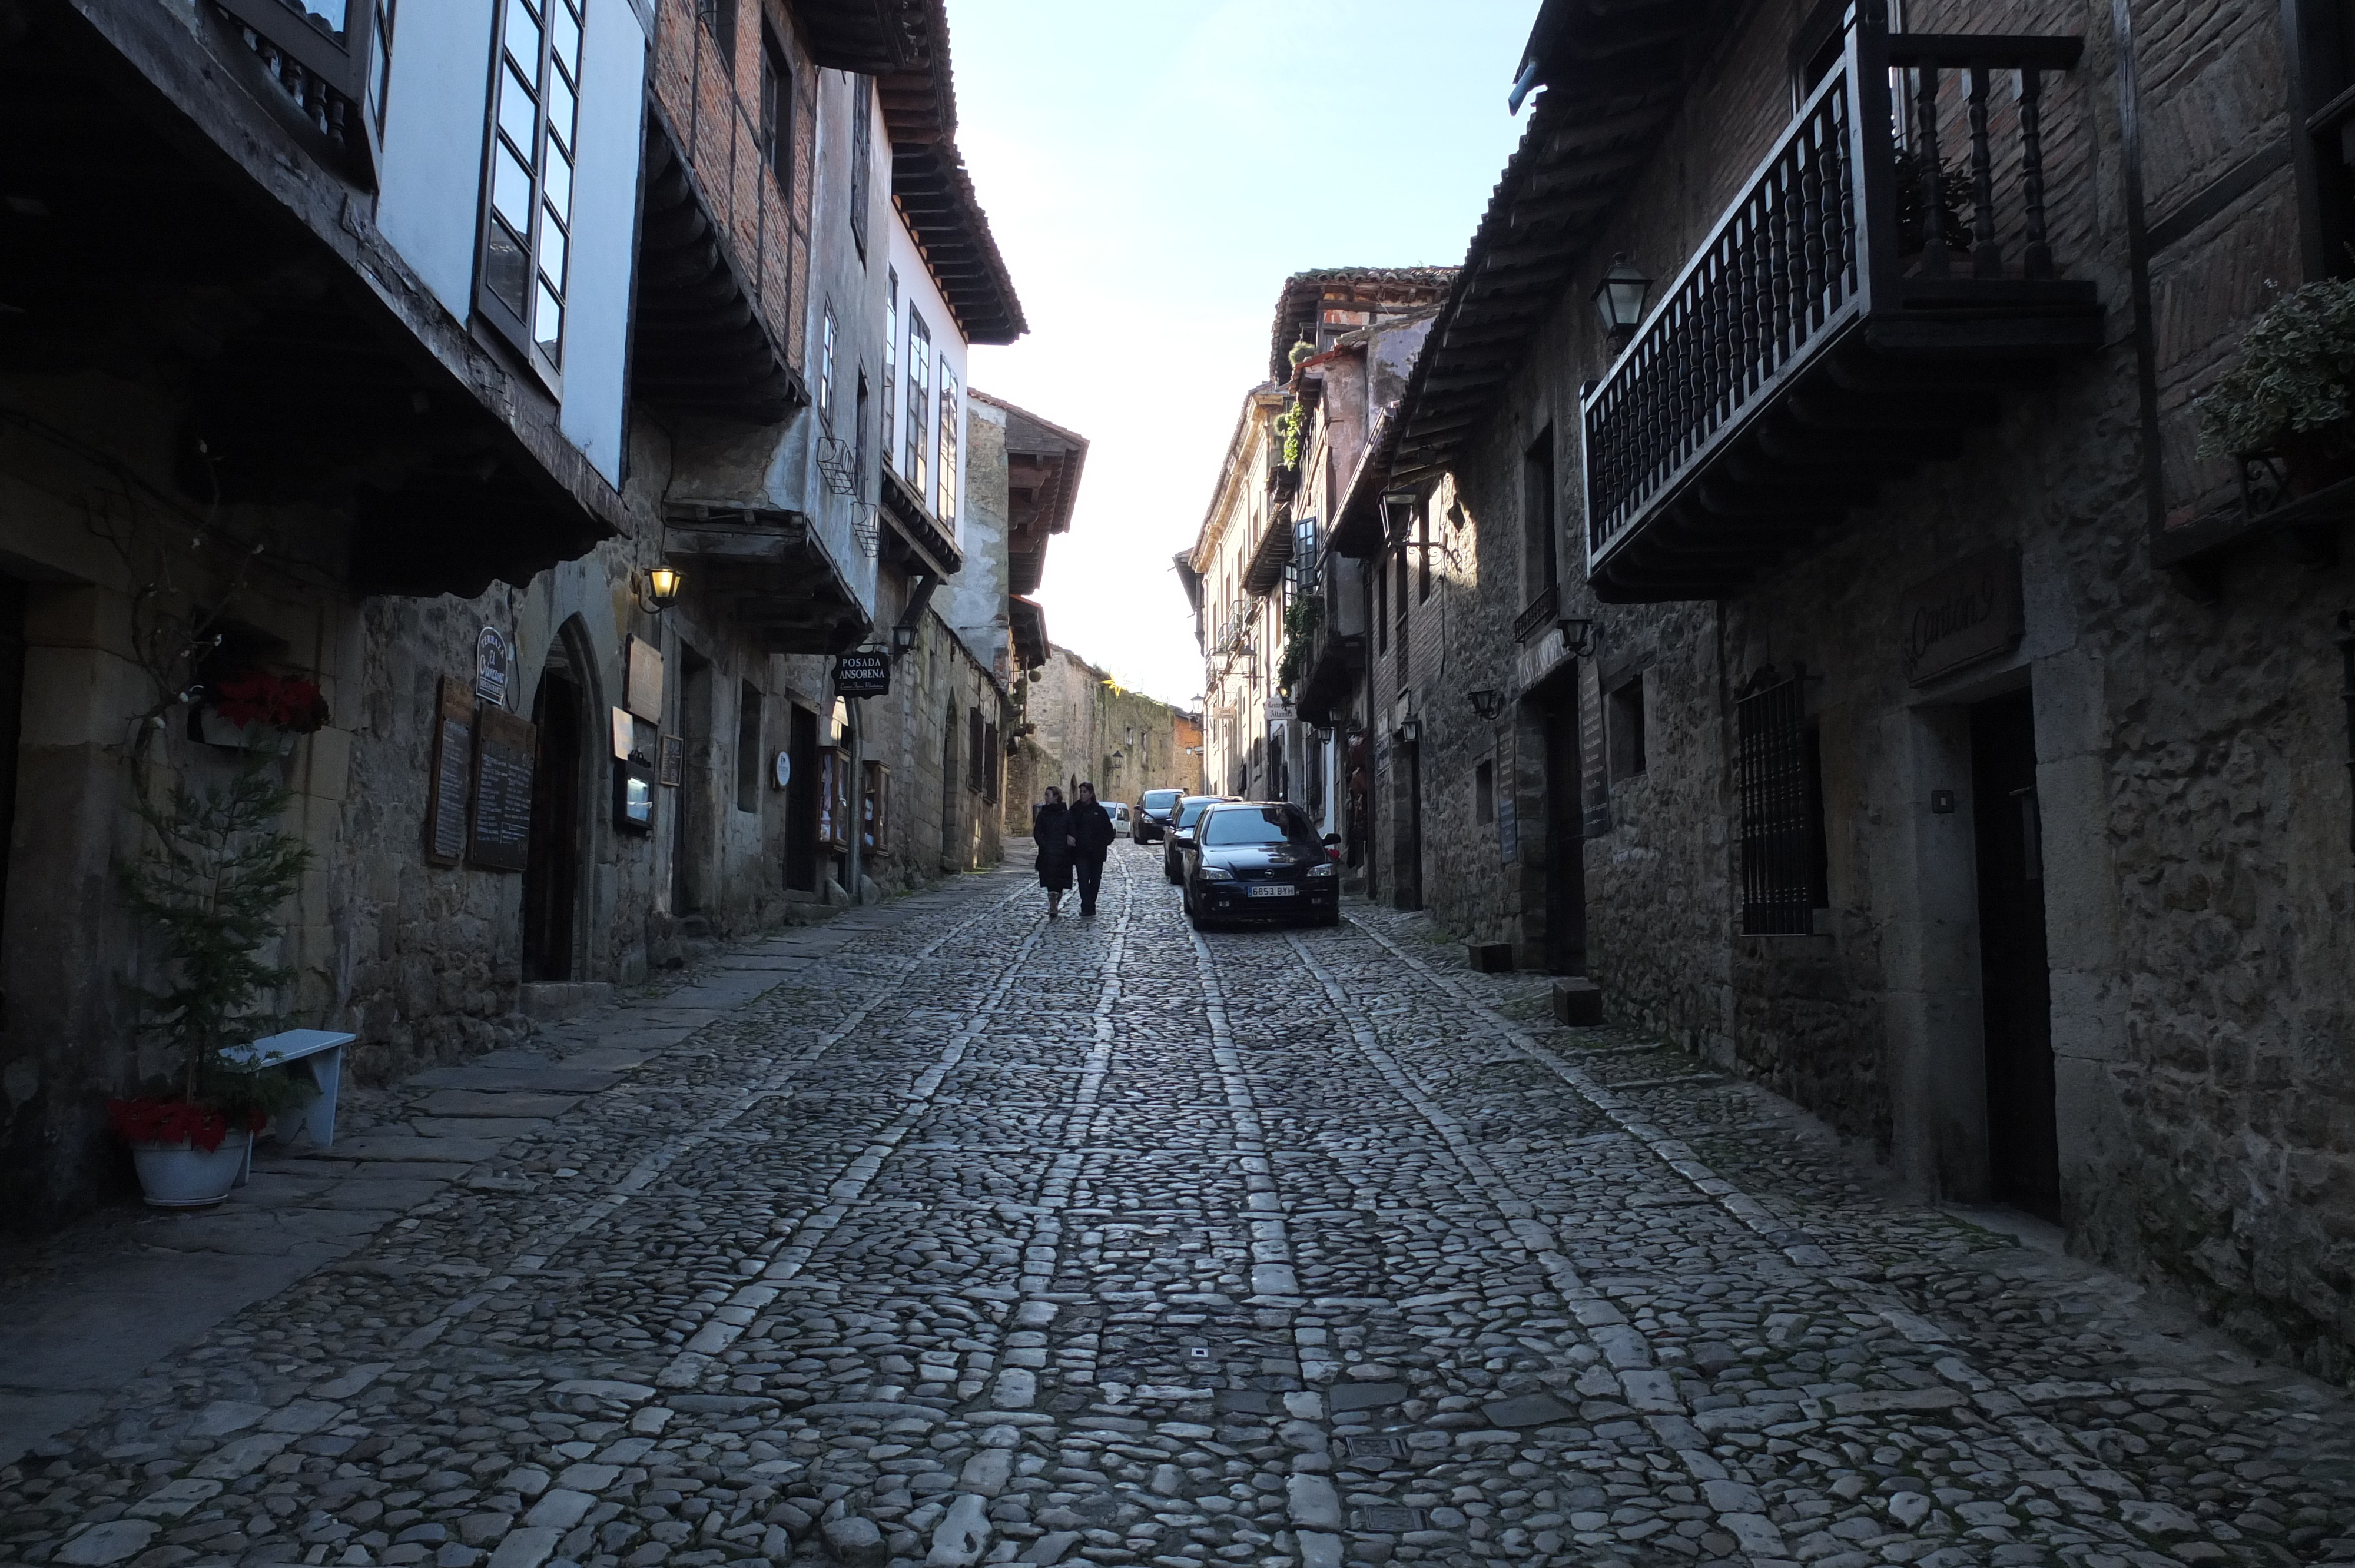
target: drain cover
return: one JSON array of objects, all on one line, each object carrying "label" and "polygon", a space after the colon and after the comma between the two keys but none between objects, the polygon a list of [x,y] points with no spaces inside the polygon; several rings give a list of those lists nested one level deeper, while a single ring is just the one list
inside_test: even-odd
[{"label": "drain cover", "polygon": [[1345,1440],[1347,1457],[1353,1459],[1404,1458],[1408,1451],[1405,1439],[1395,1436],[1351,1436]]},{"label": "drain cover", "polygon": [[1420,1509],[1388,1506],[1371,1506],[1359,1510],[1359,1529],[1372,1532],[1400,1532],[1424,1529],[1425,1512]]}]

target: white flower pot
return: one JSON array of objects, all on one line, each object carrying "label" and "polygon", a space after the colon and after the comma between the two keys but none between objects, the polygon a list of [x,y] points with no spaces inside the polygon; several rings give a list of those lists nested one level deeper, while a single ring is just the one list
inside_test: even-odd
[{"label": "white flower pot", "polygon": [[229,1132],[216,1150],[203,1151],[186,1139],[172,1144],[133,1143],[130,1147],[147,1205],[169,1209],[200,1208],[219,1203],[245,1178],[251,1150],[251,1133],[240,1129]]}]

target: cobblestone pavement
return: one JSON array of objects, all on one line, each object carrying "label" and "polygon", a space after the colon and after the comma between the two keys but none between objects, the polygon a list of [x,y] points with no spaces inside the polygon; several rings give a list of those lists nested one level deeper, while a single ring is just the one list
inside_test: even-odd
[{"label": "cobblestone pavement", "polygon": [[1770,1097],[1625,1031],[1551,1028],[1537,977],[1473,975],[1413,917],[1359,909],[1338,929],[1193,934],[1149,852],[1121,845],[1097,920],[1046,922],[1026,874],[986,876],[837,952],[825,969],[698,1027],[621,1081],[524,1133],[352,1253],[155,1366],[102,1416],[0,1476],[0,1558],[62,1563],[430,1563],[449,1568],[793,1563],[1432,1563],[2280,1564],[2355,1558],[2355,1420],[2340,1393],[2232,1356],[2107,1276],[1932,1210],[1890,1204],[1829,1140]]}]

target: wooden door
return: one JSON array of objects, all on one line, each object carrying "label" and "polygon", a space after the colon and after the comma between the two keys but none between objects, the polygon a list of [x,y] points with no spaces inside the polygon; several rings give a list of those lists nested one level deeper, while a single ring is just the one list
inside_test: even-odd
[{"label": "wooden door", "polygon": [[2050,1021],[2050,991],[2031,693],[2021,691],[1974,706],[1971,720],[1990,1177],[1998,1200],[2056,1218],[2059,1187],[2054,1075]]},{"label": "wooden door", "polygon": [[1577,686],[1567,681],[1543,711],[1544,950],[1548,973],[1582,976],[1586,971],[1586,916],[1583,884],[1583,832],[1582,750]]},{"label": "wooden door", "polygon": [[581,823],[581,766],[584,726],[580,689],[567,675],[551,671],[544,675],[533,711],[538,741],[524,882],[523,965],[527,981],[561,981],[574,979],[574,953]]}]

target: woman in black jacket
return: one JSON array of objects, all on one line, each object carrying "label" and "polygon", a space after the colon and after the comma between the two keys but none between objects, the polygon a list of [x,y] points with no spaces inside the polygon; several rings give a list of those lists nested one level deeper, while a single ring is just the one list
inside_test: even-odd
[{"label": "woman in black jacket", "polygon": [[1060,898],[1071,886],[1073,858],[1069,813],[1058,787],[1047,786],[1043,803],[1034,809],[1033,835],[1036,847],[1036,863],[1039,883],[1048,892],[1048,918],[1058,918]]},{"label": "woman in black jacket", "polygon": [[1076,785],[1076,798],[1068,813],[1068,834],[1071,839],[1081,902],[1080,916],[1093,917],[1105,857],[1116,835],[1107,811],[1097,800],[1092,783],[1083,780]]}]

